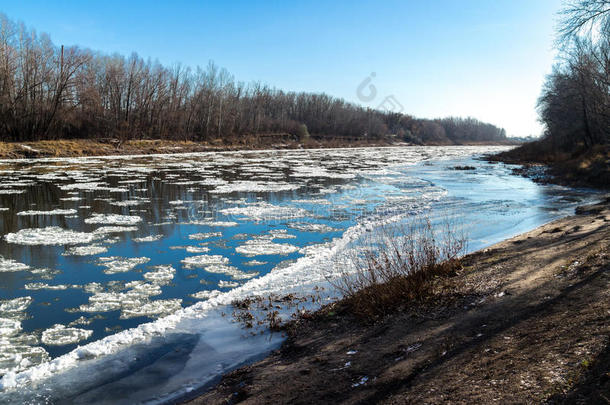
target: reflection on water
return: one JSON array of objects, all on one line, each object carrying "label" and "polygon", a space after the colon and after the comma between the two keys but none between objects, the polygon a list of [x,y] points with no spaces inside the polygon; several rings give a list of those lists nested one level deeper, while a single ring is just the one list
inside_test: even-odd
[{"label": "reflection on water", "polygon": [[[168,315],[201,301],[227,303],[222,294],[229,291],[242,296],[264,292],[283,292],[325,279],[315,272],[324,266],[340,266],[340,261],[329,259],[354,243],[338,243],[357,225],[371,226],[389,218],[397,219],[425,211],[433,217],[456,214],[469,232],[473,250],[565,214],[585,198],[576,191],[558,187],[536,185],[527,179],[511,176],[507,167],[473,160],[472,156],[501,147],[409,147],[393,148],[215,153],[103,159],[99,158],[9,162],[0,163],[0,321],[0,373],[22,371],[100,339]],[[452,166],[465,164],[477,166],[474,171],[455,171]],[[201,339],[187,338],[195,347]],[[90,349],[88,356],[100,354]],[[129,344],[127,336],[121,344]]]}]

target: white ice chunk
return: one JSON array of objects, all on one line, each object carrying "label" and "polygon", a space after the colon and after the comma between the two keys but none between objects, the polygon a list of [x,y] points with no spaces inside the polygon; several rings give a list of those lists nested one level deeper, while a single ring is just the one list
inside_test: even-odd
[{"label": "white ice chunk", "polygon": [[77,256],[86,256],[99,254],[107,252],[108,248],[104,246],[96,244],[91,245],[69,247],[62,255],[66,256],[70,255]]},{"label": "white ice chunk", "polygon": [[12,259],[7,259],[1,256],[0,257],[0,273],[3,272],[8,272],[25,271],[30,269],[30,266],[27,265],[16,261]]},{"label": "white ice chunk", "polygon": [[286,255],[297,251],[300,249],[294,245],[275,243],[269,238],[259,237],[245,242],[245,243],[235,249],[236,252],[246,256],[269,255]]},{"label": "white ice chunk", "polygon": [[150,259],[146,257],[122,258],[124,257],[103,257],[99,259],[98,264],[107,268],[104,271],[105,274],[113,274],[125,272],[129,271],[141,264],[147,263]]},{"label": "white ice chunk", "polygon": [[33,210],[25,211],[18,212],[17,215],[22,216],[26,216],[49,215],[47,216],[54,215],[72,215],[77,214],[77,210],[73,209],[53,209],[55,210],[45,211],[37,211]]},{"label": "white ice chunk", "polygon": [[42,332],[42,342],[47,345],[61,346],[62,345],[74,344],[87,339],[92,335],[93,331],[77,328],[69,327],[59,324],[57,324],[52,327]]},{"label": "white ice chunk", "polygon": [[206,233],[198,233],[189,235],[189,239],[194,240],[202,240],[211,238],[215,237],[219,237],[222,236],[222,232],[208,232]]},{"label": "white ice chunk", "polygon": [[10,233],[5,236],[6,242],[24,245],[74,245],[84,243],[89,243],[101,237],[93,233],[79,232],[65,229],[55,226],[43,228],[34,228],[22,229],[15,233]]},{"label": "white ice chunk", "polygon": [[219,255],[201,255],[195,256],[187,257],[181,261],[185,268],[204,268],[211,265],[228,264],[229,259],[223,256]]},{"label": "white ice chunk", "polygon": [[165,284],[171,281],[174,277],[176,270],[170,265],[161,265],[152,267],[153,271],[148,272],[144,273],[143,278],[153,283],[161,284]]},{"label": "white ice chunk", "polygon": [[210,299],[216,297],[221,294],[221,291],[217,290],[203,290],[196,293],[189,295],[193,298],[201,300]]},{"label": "white ice chunk", "polygon": [[98,224],[121,225],[134,225],[140,223],[142,220],[142,218],[138,216],[134,216],[113,214],[94,214],[90,217],[83,221],[88,224]]},{"label": "white ice chunk", "polygon": [[132,239],[133,241],[138,243],[151,242],[157,241],[163,238],[163,235],[151,235],[146,237],[134,238]]}]

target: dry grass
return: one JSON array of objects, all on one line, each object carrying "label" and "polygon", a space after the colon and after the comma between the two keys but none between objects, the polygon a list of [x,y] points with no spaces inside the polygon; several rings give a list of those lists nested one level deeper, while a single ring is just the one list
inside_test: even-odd
[{"label": "dry grass", "polygon": [[466,250],[466,238],[449,220],[445,220],[441,226],[435,228],[428,218],[415,218],[406,225],[387,227],[371,236],[363,253],[354,258],[355,272],[345,273],[337,280],[331,283],[345,295],[344,304],[355,314],[368,319],[374,319],[392,312],[408,303],[419,302],[434,296],[436,281],[453,274],[461,267],[460,258]]}]

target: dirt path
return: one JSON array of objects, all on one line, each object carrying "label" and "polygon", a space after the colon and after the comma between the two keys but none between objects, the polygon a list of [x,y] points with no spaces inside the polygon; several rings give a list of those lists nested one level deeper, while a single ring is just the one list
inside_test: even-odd
[{"label": "dirt path", "polygon": [[284,347],[258,363],[229,373],[215,389],[194,400],[190,404],[257,403],[290,404],[347,403],[433,404],[442,403],[610,403],[610,267],[607,250],[610,239],[610,210],[607,203],[582,209],[580,214],[551,223],[467,257],[462,272],[450,280],[451,288],[432,305],[407,310],[372,325],[365,324],[332,308],[325,308],[313,319],[299,324]]}]

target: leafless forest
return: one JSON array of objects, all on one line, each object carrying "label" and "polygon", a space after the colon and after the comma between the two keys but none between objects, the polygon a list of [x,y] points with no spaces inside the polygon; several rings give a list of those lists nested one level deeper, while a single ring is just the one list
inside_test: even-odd
[{"label": "leafless forest", "polygon": [[470,142],[503,141],[507,138],[504,130],[471,118],[450,118],[439,120],[422,120],[408,115],[366,108],[323,94],[287,92],[259,83],[245,83],[235,80],[229,72],[211,62],[205,67],[164,66],[150,59],[146,60],[134,53],[127,57],[117,54],[107,55],[73,46],[54,45],[48,37],[0,15],[0,138],[6,141],[27,141],[43,139],[78,138],[161,139],[231,142],[262,134],[290,136],[303,142],[310,137],[318,139],[388,139],[418,143],[450,144]]},{"label": "leafless forest", "polygon": [[574,151],[576,147],[588,149],[596,145],[608,144],[610,137],[610,0],[581,0],[573,3],[563,11],[558,41],[560,51],[559,60],[548,77],[539,100],[539,109],[540,117],[547,130],[545,140],[556,151]]}]

